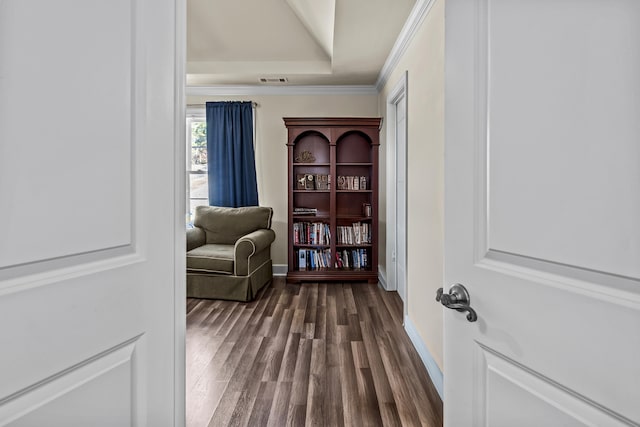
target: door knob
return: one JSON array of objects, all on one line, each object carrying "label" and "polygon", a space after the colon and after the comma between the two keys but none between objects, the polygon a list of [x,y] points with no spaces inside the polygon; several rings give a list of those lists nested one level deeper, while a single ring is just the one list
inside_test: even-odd
[{"label": "door knob", "polygon": [[448,294],[443,293],[443,288],[438,288],[436,296],[436,301],[439,301],[444,306],[451,309],[454,309],[460,312],[468,312],[466,317],[469,322],[475,322],[477,319],[477,314],[474,309],[470,307],[470,297],[468,292],[462,284],[455,284],[450,287]]}]

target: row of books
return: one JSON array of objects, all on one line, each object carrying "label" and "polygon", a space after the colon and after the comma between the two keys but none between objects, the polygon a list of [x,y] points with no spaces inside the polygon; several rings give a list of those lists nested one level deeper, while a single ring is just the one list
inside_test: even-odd
[{"label": "row of books", "polygon": [[296,174],[296,190],[330,190],[331,184],[331,176],[326,174],[312,174],[309,173],[305,174]]},{"label": "row of books", "polygon": [[351,225],[353,226],[337,226],[337,244],[344,244],[353,245],[362,244],[369,244],[372,242],[371,231],[371,224],[367,223],[356,222]]},{"label": "row of books", "polygon": [[345,250],[336,252],[336,268],[370,268],[368,251],[365,249],[355,249],[349,250],[345,249]]},{"label": "row of books", "polygon": [[311,270],[330,267],[331,263],[331,253],[330,249],[318,250],[320,249],[301,249],[296,251],[297,267],[299,271]]},{"label": "row of books", "polygon": [[[322,268],[328,268],[331,264],[331,253],[330,249],[300,249],[295,251],[297,264],[296,267],[299,271],[314,270]],[[334,264],[335,268],[348,268],[363,269],[370,268],[369,261],[369,255],[367,249],[360,249],[346,250],[336,252],[336,259]]]},{"label": "row of books", "polygon": [[293,225],[293,234],[294,244],[328,245],[330,245],[331,238],[331,234],[329,225],[321,222],[317,222],[313,223],[309,222],[295,222]]},{"label": "row of books", "polygon": [[367,190],[367,176],[337,176],[337,190]]}]

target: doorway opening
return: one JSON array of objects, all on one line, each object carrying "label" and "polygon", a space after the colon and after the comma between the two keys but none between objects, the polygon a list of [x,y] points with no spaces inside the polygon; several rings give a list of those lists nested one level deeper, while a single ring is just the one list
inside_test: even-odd
[{"label": "doorway opening", "polygon": [[388,290],[396,290],[403,302],[405,315],[407,311],[407,184],[406,176],[407,172],[407,88],[408,72],[405,72],[387,98],[387,116],[388,120],[387,133],[387,144],[388,148],[387,159],[387,249],[386,257],[388,268],[387,272]]}]

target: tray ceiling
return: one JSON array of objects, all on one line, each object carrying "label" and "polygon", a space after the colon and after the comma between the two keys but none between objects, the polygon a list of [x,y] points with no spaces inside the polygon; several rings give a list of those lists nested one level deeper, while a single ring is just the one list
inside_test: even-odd
[{"label": "tray ceiling", "polygon": [[187,3],[188,23],[187,60],[187,84],[191,86],[226,85],[260,85],[260,78],[287,78],[287,83],[274,83],[281,85],[373,85],[416,0],[189,0]]}]

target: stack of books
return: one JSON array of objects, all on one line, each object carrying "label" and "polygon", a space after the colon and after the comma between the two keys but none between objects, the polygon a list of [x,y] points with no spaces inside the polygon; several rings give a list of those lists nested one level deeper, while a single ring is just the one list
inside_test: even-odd
[{"label": "stack of books", "polygon": [[371,225],[367,223],[356,222],[351,225],[353,226],[337,226],[337,240],[338,244],[354,245],[365,244],[370,244],[372,240],[371,237]]},{"label": "stack of books", "polygon": [[354,249],[350,250],[344,249],[342,252],[338,251],[336,254],[336,259],[335,268],[343,268],[364,269],[370,267],[369,262],[369,258],[368,253],[366,249]]},{"label": "stack of books", "polygon": [[295,186],[297,190],[330,190],[331,184],[331,176],[327,174],[296,174],[296,181]]},{"label": "stack of books", "polygon": [[294,244],[326,245],[330,245],[331,237],[330,229],[329,225],[321,222],[312,223],[308,222],[297,222],[293,224],[293,230]]},{"label": "stack of books", "polygon": [[315,270],[329,267],[331,263],[331,253],[330,249],[321,250],[315,249],[301,249],[296,251],[297,267],[299,271],[310,270]]},{"label": "stack of books", "polygon": [[367,176],[337,176],[337,190],[367,190]]},{"label": "stack of books", "polygon": [[295,207],[297,208],[294,208],[294,215],[316,215],[317,213],[317,208]]}]

